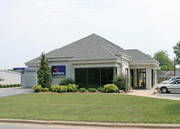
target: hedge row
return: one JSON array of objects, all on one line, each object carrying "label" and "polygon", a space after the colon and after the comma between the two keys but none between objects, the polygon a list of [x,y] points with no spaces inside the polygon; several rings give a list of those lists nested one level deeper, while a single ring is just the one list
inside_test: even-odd
[{"label": "hedge row", "polygon": [[42,88],[42,86],[40,85],[33,86],[34,91],[37,92],[43,91],[46,92],[50,91],[55,92],[63,93],[64,92],[87,92],[85,91],[94,92],[98,92],[96,91],[108,93],[116,92],[118,91],[118,87],[117,86],[113,84],[109,84],[105,85],[102,87],[96,88],[98,89],[94,88],[87,88],[89,89],[83,88],[79,88],[79,86],[75,84],[70,84],[66,86],[64,85],[53,85],[49,88]]},{"label": "hedge row", "polygon": [[0,84],[0,88],[4,88],[13,87],[20,87],[22,85],[20,84],[6,84],[4,85]]}]

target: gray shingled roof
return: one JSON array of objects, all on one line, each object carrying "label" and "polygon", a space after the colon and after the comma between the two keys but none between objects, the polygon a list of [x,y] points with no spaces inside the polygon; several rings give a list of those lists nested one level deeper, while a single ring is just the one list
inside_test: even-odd
[{"label": "gray shingled roof", "polygon": [[[103,38],[95,34],[93,34],[86,37],[72,43],[61,48],[57,49],[54,50],[46,54],[46,57],[49,58],[54,58],[58,57],[67,58],[71,58],[68,60],[74,60],[91,59],[102,59],[113,58],[117,58],[116,54],[117,55],[119,55],[123,54],[127,55],[125,50],[118,46]],[[38,63],[40,59],[36,58],[26,63]]]},{"label": "gray shingled roof", "polygon": [[93,34],[91,35],[86,37],[61,48],[55,50],[46,54],[46,57],[74,57],[74,59],[93,59],[110,58],[115,58],[116,53],[117,54],[121,54],[121,53],[125,54],[126,52],[125,50],[119,47],[118,49],[113,46],[112,43],[95,34]]},{"label": "gray shingled roof", "polygon": [[134,61],[137,60],[135,61],[144,60],[155,60],[146,54],[136,49],[129,49],[131,50],[126,50],[127,54],[132,57],[132,60]]},{"label": "gray shingled roof", "polygon": [[[88,36],[72,43],[61,48],[57,49],[54,50],[46,54],[46,57],[49,58],[65,58],[70,60],[74,60],[93,59],[103,59],[116,58],[123,54],[128,56],[133,57],[133,60],[153,60],[153,59],[141,52],[137,50],[125,50],[117,45],[95,34],[92,34]],[[38,63],[39,61],[39,57],[38,57],[34,59],[26,63],[26,64],[33,63]]]}]

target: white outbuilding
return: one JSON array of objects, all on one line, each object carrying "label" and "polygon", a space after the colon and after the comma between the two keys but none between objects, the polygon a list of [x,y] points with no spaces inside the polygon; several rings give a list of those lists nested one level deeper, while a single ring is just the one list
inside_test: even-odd
[{"label": "white outbuilding", "polygon": [[19,72],[15,72],[11,71],[0,70],[0,84],[4,85],[9,84],[21,84],[21,74]]}]

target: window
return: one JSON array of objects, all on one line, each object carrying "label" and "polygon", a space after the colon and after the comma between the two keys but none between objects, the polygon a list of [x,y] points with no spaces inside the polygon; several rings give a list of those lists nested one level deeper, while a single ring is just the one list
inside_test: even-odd
[{"label": "window", "polygon": [[102,86],[106,84],[109,84],[113,82],[113,72],[115,68],[111,67],[106,67],[108,68],[76,68],[75,71],[75,80],[77,85],[79,85],[79,87],[84,87],[88,88],[91,87],[96,88]]}]

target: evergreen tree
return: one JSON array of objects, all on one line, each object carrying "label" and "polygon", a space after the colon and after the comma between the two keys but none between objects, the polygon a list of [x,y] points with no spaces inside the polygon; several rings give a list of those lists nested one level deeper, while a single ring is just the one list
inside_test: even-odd
[{"label": "evergreen tree", "polygon": [[45,54],[43,52],[41,55],[41,59],[40,66],[37,72],[38,78],[38,85],[40,85],[44,88],[50,88],[51,84],[51,68],[50,70],[48,59],[45,58]]}]

